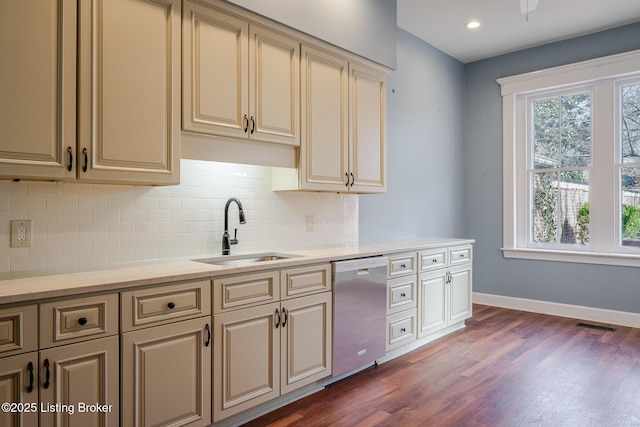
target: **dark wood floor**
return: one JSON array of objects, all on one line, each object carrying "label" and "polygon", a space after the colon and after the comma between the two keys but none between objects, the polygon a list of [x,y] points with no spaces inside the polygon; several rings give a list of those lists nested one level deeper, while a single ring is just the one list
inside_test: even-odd
[{"label": "dark wood floor", "polygon": [[320,392],[257,419],[245,426],[408,426],[524,426],[601,427],[640,426],[640,329],[618,327],[613,333],[576,326],[577,320],[484,306],[474,304],[474,315],[465,329],[433,342],[410,353],[330,386]]}]

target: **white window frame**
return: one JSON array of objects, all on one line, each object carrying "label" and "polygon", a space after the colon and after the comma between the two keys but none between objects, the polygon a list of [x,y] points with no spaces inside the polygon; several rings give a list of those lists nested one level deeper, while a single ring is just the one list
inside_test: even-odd
[{"label": "white window frame", "polygon": [[[618,142],[618,117],[614,117],[614,102],[620,102],[616,90],[619,86],[619,81],[631,76],[640,76],[640,50],[529,73],[498,79],[503,100],[503,253],[506,258],[514,258],[631,266],[640,266],[640,249],[620,246],[620,180],[619,176],[620,148]],[[578,249],[571,245],[566,248],[552,247],[539,247],[529,244],[529,214],[527,210],[530,194],[528,174],[527,109],[528,98],[540,93],[591,86],[592,100],[592,164],[589,175],[591,205],[600,208],[590,210],[590,241],[588,247]]]}]

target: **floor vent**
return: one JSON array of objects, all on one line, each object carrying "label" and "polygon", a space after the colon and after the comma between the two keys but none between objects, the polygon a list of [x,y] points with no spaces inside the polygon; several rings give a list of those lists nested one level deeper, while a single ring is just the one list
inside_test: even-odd
[{"label": "floor vent", "polygon": [[579,323],[575,326],[581,327],[599,330],[613,332],[617,329],[610,327],[600,326],[591,324],[583,323]]}]

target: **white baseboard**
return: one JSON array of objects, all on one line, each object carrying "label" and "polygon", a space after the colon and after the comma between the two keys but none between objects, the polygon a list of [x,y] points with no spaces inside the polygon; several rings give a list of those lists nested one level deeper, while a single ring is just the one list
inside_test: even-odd
[{"label": "white baseboard", "polygon": [[550,302],[480,293],[473,292],[473,302],[475,303],[518,310],[558,316],[609,324],[640,328],[640,313],[625,312],[581,306]]}]

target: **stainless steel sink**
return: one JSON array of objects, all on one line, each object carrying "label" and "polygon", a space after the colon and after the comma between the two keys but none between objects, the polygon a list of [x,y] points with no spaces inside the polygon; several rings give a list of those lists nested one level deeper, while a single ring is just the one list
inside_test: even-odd
[{"label": "stainless steel sink", "polygon": [[259,254],[250,254],[231,256],[225,256],[210,258],[193,260],[193,261],[222,266],[229,265],[237,265],[250,264],[260,262],[266,262],[287,259],[297,257],[297,255],[278,253],[261,253]]}]

